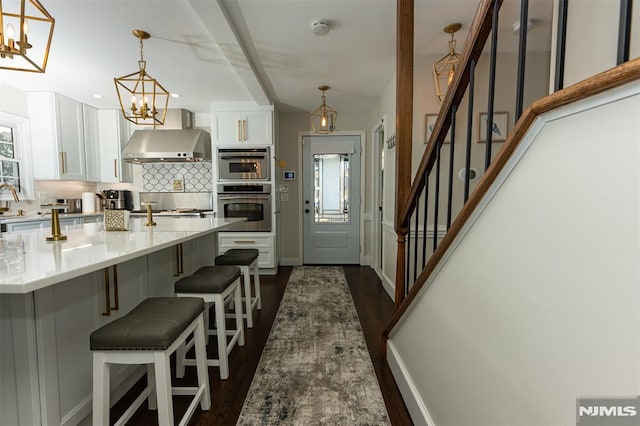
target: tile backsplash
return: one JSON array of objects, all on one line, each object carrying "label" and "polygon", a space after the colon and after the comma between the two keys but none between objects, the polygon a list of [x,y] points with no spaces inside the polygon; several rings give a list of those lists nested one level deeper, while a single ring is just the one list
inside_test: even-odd
[{"label": "tile backsplash", "polygon": [[197,163],[151,163],[142,165],[143,192],[174,192],[174,180],[181,179],[183,183],[184,192],[209,192],[213,190],[212,175],[212,163],[208,162],[201,162]]}]

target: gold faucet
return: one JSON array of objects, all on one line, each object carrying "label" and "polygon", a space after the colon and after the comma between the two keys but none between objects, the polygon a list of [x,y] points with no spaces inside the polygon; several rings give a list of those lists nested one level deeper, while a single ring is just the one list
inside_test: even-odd
[{"label": "gold faucet", "polygon": [[[19,198],[17,194],[16,190],[14,186],[6,182],[4,182],[0,184],[0,189],[4,188],[8,188],[11,192],[15,201],[15,202],[19,202]],[[0,213],[5,212],[9,210],[8,201],[5,206],[6,207],[0,207]]]}]

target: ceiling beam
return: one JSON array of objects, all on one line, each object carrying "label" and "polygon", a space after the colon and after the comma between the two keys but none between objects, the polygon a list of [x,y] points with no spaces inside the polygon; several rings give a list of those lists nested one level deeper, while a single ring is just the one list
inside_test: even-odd
[{"label": "ceiling beam", "polygon": [[219,47],[221,51],[251,96],[258,105],[270,105],[274,103],[272,97],[268,94],[264,84],[258,76],[257,69],[242,41],[241,37],[228,12],[223,0],[208,1],[196,0],[188,0],[192,7]]}]

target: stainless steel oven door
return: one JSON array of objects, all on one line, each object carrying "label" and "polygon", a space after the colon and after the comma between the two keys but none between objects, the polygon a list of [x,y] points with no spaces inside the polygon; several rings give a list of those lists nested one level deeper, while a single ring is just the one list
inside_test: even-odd
[{"label": "stainless steel oven door", "polygon": [[262,231],[267,232],[271,231],[271,194],[218,194],[218,217],[225,218],[232,218],[243,217],[248,219],[246,221],[234,225],[230,228],[224,229],[227,231]]},{"label": "stainless steel oven door", "polygon": [[247,149],[231,148],[218,148],[218,176],[220,181],[231,180],[243,180],[247,179],[254,180],[270,180],[270,164],[269,147],[264,148],[251,148]]}]

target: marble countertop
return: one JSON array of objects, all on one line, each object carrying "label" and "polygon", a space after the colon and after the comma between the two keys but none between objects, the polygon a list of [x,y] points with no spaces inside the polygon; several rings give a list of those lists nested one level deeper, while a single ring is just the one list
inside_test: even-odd
[{"label": "marble countertop", "polygon": [[[51,219],[51,214],[47,213],[46,215],[38,214],[32,214],[23,216],[0,214],[0,223],[6,224],[9,223],[17,223],[35,221],[45,221]],[[89,217],[103,216],[105,212],[98,212],[94,213],[60,213],[59,215],[60,219],[70,218]]]},{"label": "marble countertop", "polygon": [[14,233],[0,233],[0,294],[24,294],[119,263],[163,249],[222,229],[244,219],[196,218],[181,218],[159,217],[153,219],[158,225],[151,227],[145,227],[146,218],[130,218],[127,231],[105,231],[102,222],[77,225],[63,232],[67,237],[66,241],[49,242],[44,239],[51,233],[49,229],[32,230]]}]

